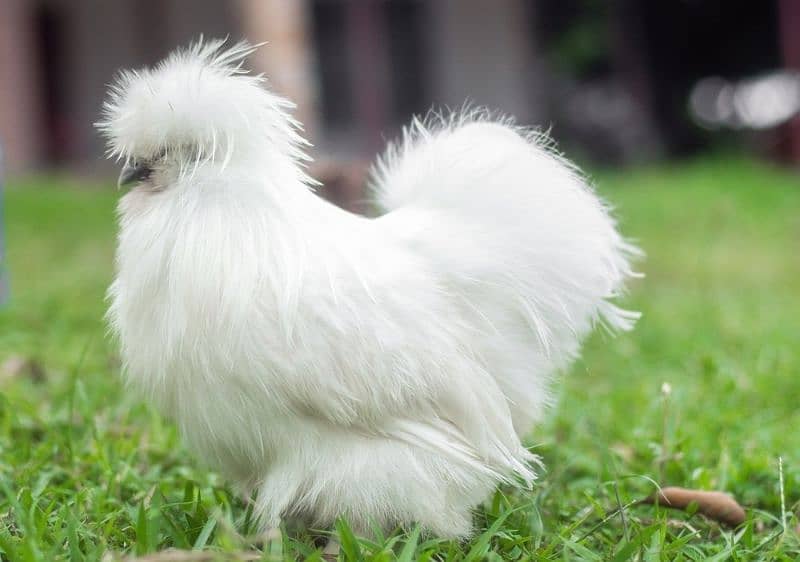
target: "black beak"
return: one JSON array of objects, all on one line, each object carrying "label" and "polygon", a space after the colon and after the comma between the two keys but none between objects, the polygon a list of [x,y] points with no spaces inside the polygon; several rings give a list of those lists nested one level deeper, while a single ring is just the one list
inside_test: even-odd
[{"label": "black beak", "polygon": [[118,181],[118,187],[122,187],[134,183],[142,182],[150,176],[152,170],[147,164],[126,164],[121,171]]}]

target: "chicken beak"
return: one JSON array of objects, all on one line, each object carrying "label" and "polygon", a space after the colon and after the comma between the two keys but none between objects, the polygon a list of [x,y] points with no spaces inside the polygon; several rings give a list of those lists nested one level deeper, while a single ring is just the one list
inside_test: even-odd
[{"label": "chicken beak", "polygon": [[123,168],[118,179],[118,188],[126,186],[146,180],[151,175],[152,170],[147,164],[126,164]]}]

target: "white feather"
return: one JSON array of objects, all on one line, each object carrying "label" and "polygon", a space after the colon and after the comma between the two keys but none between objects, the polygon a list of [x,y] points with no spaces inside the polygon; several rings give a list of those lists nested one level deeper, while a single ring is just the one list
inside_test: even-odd
[{"label": "white feather", "polygon": [[632,274],[628,258],[637,251],[620,237],[607,209],[574,168],[549,148],[546,139],[484,114],[466,113],[432,124],[415,121],[377,166],[373,182],[386,214],[375,220],[354,216],[313,195],[303,169],[303,140],[287,112],[291,104],[264,89],[262,80],[241,71],[241,59],[253,50],[243,43],[227,50],[217,41],[176,53],[154,69],[122,74],[112,90],[100,128],[107,135],[111,153],[125,160],[152,162],[154,177],[125,195],[121,202],[116,278],[110,290],[110,321],[121,342],[127,380],[178,422],[188,442],[202,458],[244,489],[258,489],[257,511],[265,526],[276,526],[283,517],[300,516],[315,525],[329,525],[338,515],[348,516],[357,530],[415,522],[441,536],[466,536],[471,530],[470,513],[500,481],[533,481],[533,457],[520,442],[549,404],[549,381],[577,355],[581,340],[599,320],[616,329],[629,329],[635,316],[609,304]]}]

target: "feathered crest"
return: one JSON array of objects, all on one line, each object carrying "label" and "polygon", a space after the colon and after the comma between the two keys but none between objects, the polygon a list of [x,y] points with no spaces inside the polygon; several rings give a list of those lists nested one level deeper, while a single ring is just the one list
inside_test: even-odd
[{"label": "feathered crest", "polygon": [[225,164],[233,157],[234,150],[246,152],[272,146],[300,160],[307,159],[301,147],[307,144],[299,133],[301,127],[289,114],[295,104],[263,88],[265,80],[262,74],[251,74],[244,66],[245,61],[259,46],[242,41],[226,47],[227,40],[205,40],[201,38],[187,48],[176,51],[154,67],[147,69],[121,71],[111,86],[102,110],[103,118],[95,125],[108,141],[108,157],[127,160],[146,158],[159,154],[189,150],[194,160],[220,159]]}]

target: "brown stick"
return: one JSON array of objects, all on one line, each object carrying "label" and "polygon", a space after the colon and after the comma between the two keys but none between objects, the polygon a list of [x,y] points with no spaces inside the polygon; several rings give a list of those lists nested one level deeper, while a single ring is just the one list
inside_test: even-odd
[{"label": "brown stick", "polygon": [[744,510],[733,497],[725,493],[717,491],[704,491],[675,487],[664,487],[659,492],[643,500],[641,503],[661,505],[672,508],[685,510],[690,504],[695,503],[698,507],[698,512],[713,520],[732,527],[738,526],[745,521],[746,515]]}]

